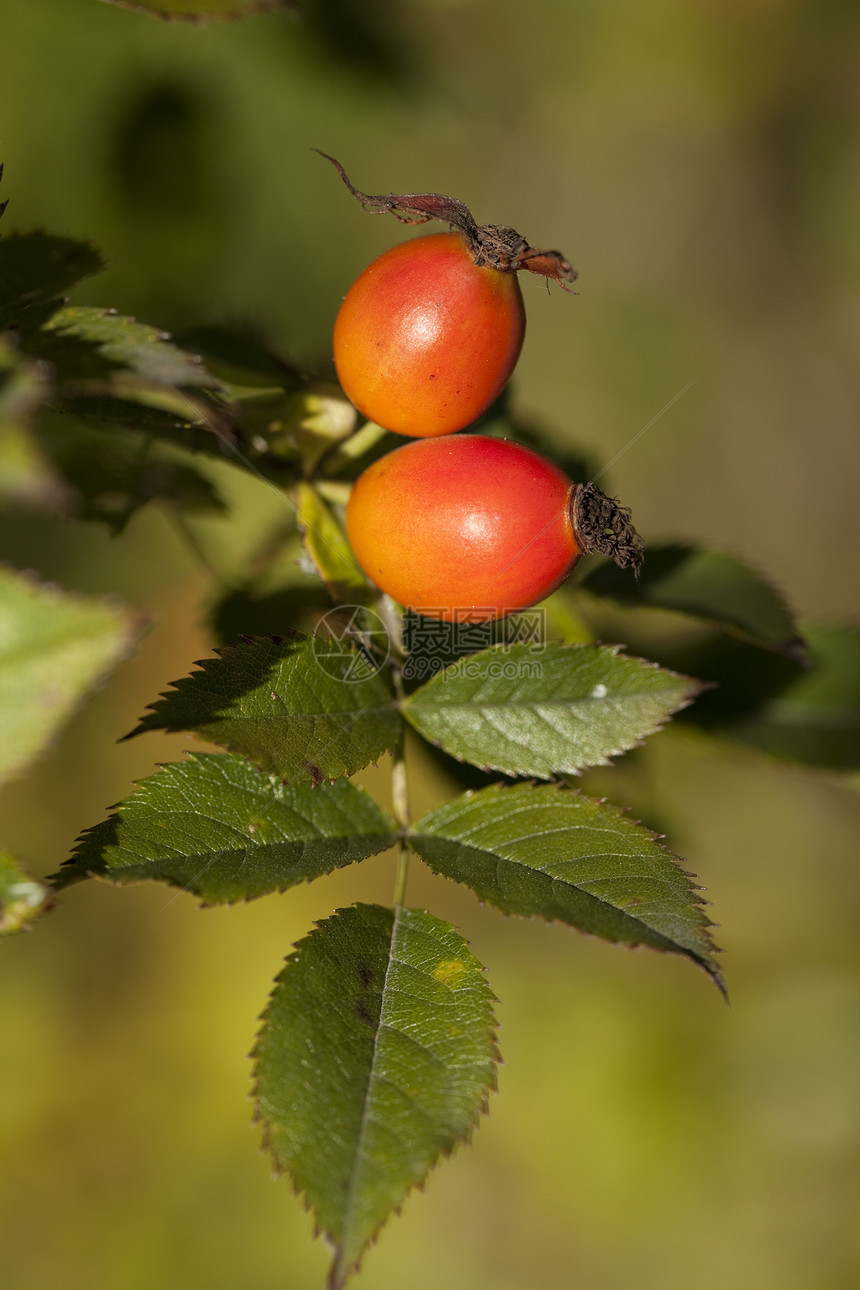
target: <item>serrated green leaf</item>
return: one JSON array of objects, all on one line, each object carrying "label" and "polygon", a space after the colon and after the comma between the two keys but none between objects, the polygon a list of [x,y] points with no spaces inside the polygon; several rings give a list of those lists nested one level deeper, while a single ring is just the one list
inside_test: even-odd
[{"label": "serrated green leaf", "polygon": [[101,0],[108,3],[137,12],[178,21],[194,21],[237,19],[292,6],[292,0]]},{"label": "serrated green leaf", "polygon": [[396,841],[397,825],[365,792],[343,779],[331,786],[285,785],[276,777],[261,774],[245,759],[225,754],[189,754],[186,762],[164,765],[156,775],[146,778],[106,821],[87,831],[78,842],[73,855],[54,880],[59,887],[92,875],[120,883],[159,880],[200,896],[206,904],[248,900],[305,882],[389,848]]},{"label": "serrated green leaf", "polygon": [[4,851],[0,851],[0,936],[16,933],[27,929],[32,922],[52,907],[49,890],[42,884],[33,879],[13,857]]},{"label": "serrated green leaf", "polygon": [[57,298],[82,279],[100,271],[105,266],[101,256],[91,245],[74,239],[54,236],[40,230],[28,233],[12,233],[0,239],[0,333],[13,324],[28,325],[31,317],[38,323],[45,319],[45,307],[60,303]]},{"label": "serrated green leaf", "polygon": [[798,674],[754,713],[738,723],[726,726],[726,733],[776,756],[809,765],[836,770],[851,770],[860,767],[860,630],[854,627],[810,625],[805,632],[811,669]]},{"label": "serrated green leaf", "polygon": [[472,888],[479,897],[507,913],[557,920],[604,939],[684,954],[696,961],[721,985],[708,928],[710,924],[690,876],[649,830],[623,816],[616,808],[561,785],[526,784],[494,786],[461,796],[431,812],[415,825],[408,843],[434,871]]},{"label": "serrated green leaf", "polygon": [[306,550],[335,601],[343,603],[367,603],[375,595],[355,559],[345,533],[331,509],[311,485],[303,482],[297,486],[298,522]]},{"label": "serrated green leaf", "polygon": [[254,1053],[257,1115],[264,1123],[266,1143],[280,1168],[287,1171],[336,1250],[328,1290],[340,1290],[384,1222],[440,1156],[471,1136],[495,1082],[496,1052],[491,994],[481,967],[455,929],[424,911],[360,905],[336,912],[299,944],[278,978]]},{"label": "serrated green leaf", "polygon": [[71,594],[50,586],[39,585],[29,578],[0,567],[0,781],[19,770],[48,744],[87,693],[118,663],[130,654],[146,625],[144,619],[122,607],[94,598]]},{"label": "serrated green leaf", "polygon": [[114,310],[70,305],[57,311],[40,331],[28,340],[29,351],[53,363],[60,381],[106,377],[119,372],[131,372],[141,379],[152,383],[200,389],[218,389],[218,383],[196,356],[185,352],[169,341],[168,335],[148,325],[118,314]]},{"label": "serrated green leaf", "polygon": [[670,544],[649,548],[638,582],[629,578],[610,561],[595,569],[581,585],[592,594],[609,597],[622,604],[666,609],[703,619],[737,632],[760,645],[795,656],[802,652],[802,644],[795,621],[780,594],[766,579],[729,554],[693,546]]},{"label": "serrated green leaf", "polygon": [[389,681],[354,642],[323,636],[304,637],[294,634],[291,638],[252,639],[245,643],[220,648],[218,657],[199,661],[200,670],[173,683],[173,689],[152,706],[132,735],[150,730],[193,731],[207,740],[250,759],[268,771],[289,780],[320,782],[356,772],[392,748],[400,728],[400,717],[394,705]]},{"label": "serrated green leaf", "polygon": [[548,777],[600,764],[634,746],[695,697],[700,683],[640,660],[619,655],[616,647],[551,643],[538,647],[528,644],[500,645],[463,659],[436,676],[404,701],[403,714],[418,732],[458,759],[513,775]]}]

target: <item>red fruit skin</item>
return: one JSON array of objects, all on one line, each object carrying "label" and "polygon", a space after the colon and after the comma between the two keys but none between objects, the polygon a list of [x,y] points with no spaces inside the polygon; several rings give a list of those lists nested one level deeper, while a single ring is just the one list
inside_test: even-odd
[{"label": "red fruit skin", "polygon": [[389,430],[414,437],[435,437],[465,428],[484,412],[507,384],[521,350],[525,328],[525,311],[516,273],[476,266],[462,233],[431,234],[398,245],[381,255],[358,277],[343,301],[334,328],[334,356],[338,377],[347,396],[365,417]]},{"label": "red fruit skin", "polygon": [[367,575],[396,601],[424,615],[445,620],[489,621],[537,603],[567,578],[581,554],[569,515],[573,482],[549,460],[515,442],[479,436],[460,435],[441,439],[428,439],[401,447],[371,465],[356,481],[347,509],[347,530],[356,558]]}]

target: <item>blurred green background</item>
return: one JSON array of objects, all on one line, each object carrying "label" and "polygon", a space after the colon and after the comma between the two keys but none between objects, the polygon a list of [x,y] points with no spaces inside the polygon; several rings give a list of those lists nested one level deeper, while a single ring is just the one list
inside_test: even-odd
[{"label": "blurred green background", "polygon": [[[480,220],[517,226],[533,244],[560,248],[580,270],[579,297],[524,282],[530,329],[513,390],[517,408],[557,427],[559,439],[606,463],[690,381],[696,382],[612,468],[608,478],[648,540],[701,540],[737,554],[780,584],[801,615],[856,620],[858,327],[860,272],[860,10],[852,0],[340,0],[236,24],[176,27],[90,0],[4,0],[0,14],[0,130],[8,229],[40,226],[94,240],[111,266],[74,295],[173,329],[204,320],[252,323],[295,357],[324,365],[337,303],[360,268],[404,234],[391,220],[364,215],[311,146],[337,155],[364,191],[445,191],[468,201]],[[857,781],[789,767],[688,729],[664,731],[643,753],[585,781],[664,830],[709,891],[733,1001],[730,1011],[689,964],[584,939],[566,929],[505,920],[415,865],[408,897],[463,928],[500,998],[502,1089],[472,1148],[440,1167],[369,1254],[356,1290],[584,1288],[854,1290],[860,1279],[857,1166],[860,1135],[860,987]],[[293,941],[342,902],[391,899],[393,861],[383,856],[287,895],[205,912],[167,888],[75,887],[52,918],[0,949],[0,1279],[9,1290],[171,1290],[321,1286],[327,1259],[288,1183],[272,1184],[249,1121],[247,1052],[272,979]],[[118,595],[158,617],[138,656],[118,671],[34,770],[1,793],[0,836],[41,874],[55,870],[77,836],[158,762],[176,757],[189,740],[155,735],[117,746],[149,700],[212,646],[202,608],[212,581],[162,513],[150,507],[114,542],[103,531],[18,508],[0,516],[0,558],[70,588]],[[283,505],[271,491],[222,468],[236,516],[193,523],[202,548],[228,577]],[[453,793],[441,770],[417,762],[412,786],[419,811]]]}]

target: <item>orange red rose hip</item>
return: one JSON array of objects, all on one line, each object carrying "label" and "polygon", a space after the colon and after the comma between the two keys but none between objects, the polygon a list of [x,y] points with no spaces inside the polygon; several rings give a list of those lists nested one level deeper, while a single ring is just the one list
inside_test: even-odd
[{"label": "orange red rose hip", "polygon": [[513,441],[454,433],[472,424],[504,390],[519,356],[525,329],[525,312],[516,273],[522,269],[569,284],[576,273],[560,253],[533,249],[513,228],[478,225],[464,203],[438,194],[390,194],[370,196],[355,189],[338,163],[329,157],[351,193],[368,211],[392,213],[404,223],[417,224],[438,217],[454,231],[412,239],[385,252],[360,275],[344,299],[334,329],[334,361],[343,390],[362,414],[382,427],[420,441],[397,449],[370,466],[356,482],[347,510],[347,531],[358,562],[379,588],[412,610],[448,620],[466,612],[471,619],[500,617],[543,599],[567,577],[584,551],[599,551],[638,571],[643,548],[626,512],[591,485],[577,485],[549,460]]}]

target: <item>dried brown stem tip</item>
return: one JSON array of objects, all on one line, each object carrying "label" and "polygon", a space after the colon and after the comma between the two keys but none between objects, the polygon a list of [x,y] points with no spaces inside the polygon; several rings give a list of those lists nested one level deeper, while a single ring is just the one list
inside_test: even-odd
[{"label": "dried brown stem tip", "polygon": [[317,149],[313,150],[332,163],[349,191],[367,211],[374,213],[391,213],[402,223],[413,225],[436,219],[446,222],[467,237],[476,264],[510,272],[523,270],[556,280],[564,289],[577,278],[577,273],[559,252],[535,249],[512,228],[492,225],[478,225],[468,207],[459,200],[440,194],[393,194],[367,195],[354,187],[339,162]]},{"label": "dried brown stem tip", "polygon": [[583,552],[604,554],[611,557],[620,568],[632,568],[638,578],[644,558],[644,548],[642,540],[631,522],[629,509],[621,506],[615,500],[608,497],[592,483],[574,486],[571,502],[571,519],[578,544]]}]

